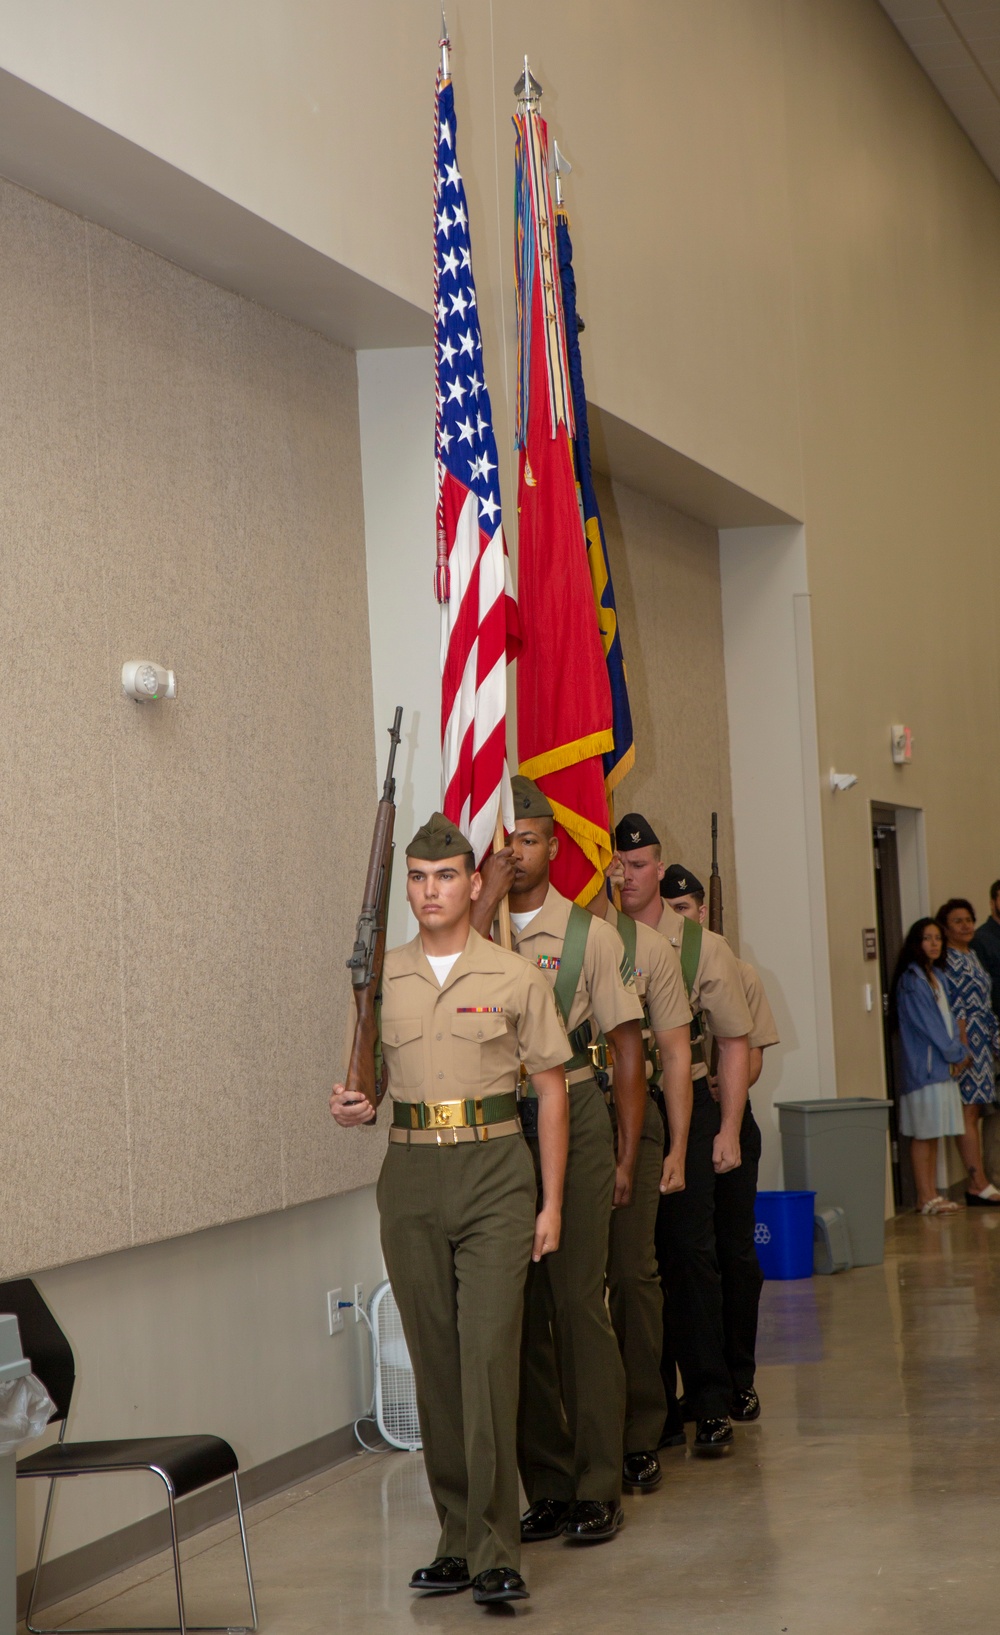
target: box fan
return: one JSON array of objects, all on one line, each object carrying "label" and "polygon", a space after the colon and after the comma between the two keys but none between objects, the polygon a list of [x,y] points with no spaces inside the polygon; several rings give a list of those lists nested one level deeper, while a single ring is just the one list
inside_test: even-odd
[{"label": "box fan", "polygon": [[376,1287],[369,1302],[366,1317],[371,1336],[373,1384],[373,1394],[369,1412],[355,1423],[355,1434],[362,1447],[375,1452],[364,1439],[359,1428],[366,1421],[374,1421],[382,1437],[391,1447],[404,1451],[419,1451],[422,1445],[417,1413],[415,1380],[398,1310],[390,1284],[386,1279]]}]

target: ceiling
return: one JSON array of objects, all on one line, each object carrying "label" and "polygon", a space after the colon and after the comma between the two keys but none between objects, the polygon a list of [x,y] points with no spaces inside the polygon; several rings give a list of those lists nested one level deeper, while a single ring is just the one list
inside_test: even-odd
[{"label": "ceiling", "polygon": [[882,5],[992,172],[1000,181],[1000,0],[879,0]]}]

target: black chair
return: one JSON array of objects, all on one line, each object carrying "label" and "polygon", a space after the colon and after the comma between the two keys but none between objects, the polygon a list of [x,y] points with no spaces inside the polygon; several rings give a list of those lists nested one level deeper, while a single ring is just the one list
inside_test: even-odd
[{"label": "black chair", "polygon": [[58,1442],[18,1462],[17,1478],[49,1478],[50,1484],[25,1624],[32,1635],[58,1635],[57,1631],[33,1624],[32,1618],[52,1510],[57,1478],[145,1470],[159,1477],[166,1488],[179,1622],[169,1626],[118,1626],[97,1629],[74,1626],[74,1635],[121,1635],[122,1628],[187,1634],[195,1630],[232,1631],[236,1626],[191,1626],[186,1622],[175,1506],[177,1499],[231,1476],[233,1482],[252,1621],[246,1628],[257,1631],[257,1612],[238,1477],[238,1461],[232,1448],[222,1439],[206,1435],[160,1437],[72,1443],[64,1441],[75,1378],[73,1351],[31,1279],[23,1279],[0,1284],[0,1312],[14,1314],[18,1320],[23,1352],[31,1361],[33,1372],[45,1386],[56,1407],[49,1423],[62,1422]]}]

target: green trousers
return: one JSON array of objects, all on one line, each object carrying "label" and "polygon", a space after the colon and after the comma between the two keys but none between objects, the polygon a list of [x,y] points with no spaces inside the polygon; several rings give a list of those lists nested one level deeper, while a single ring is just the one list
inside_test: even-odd
[{"label": "green trousers", "polygon": [[610,1230],[608,1281],[610,1314],[621,1351],[626,1377],[625,1454],[656,1450],[660,1442],[668,1409],[661,1371],[663,1335],[663,1299],[654,1243],[665,1142],[664,1122],[657,1107],[650,1096],[633,1180],[632,1201],[628,1207],[613,1211]]},{"label": "green trousers", "polygon": [[[521,1474],[529,1504],[541,1499],[615,1501],[620,1496],[625,1392],[624,1368],[605,1304],[605,1280],[615,1169],[613,1134],[607,1107],[595,1081],[574,1086],[570,1092],[570,1136],[559,1251],[530,1266],[527,1280],[518,1449]],[[537,1140],[529,1141],[540,1186],[541,1180]]]},{"label": "green trousers", "polygon": [[525,1277],[530,1260],[536,1205],[536,1179],[524,1139],[518,1135],[483,1143],[434,1146],[389,1144],[377,1187],[383,1253],[415,1375],[418,1411],[428,1480],[441,1525],[437,1555],[466,1558],[472,1576],[498,1565],[518,1569],[520,1556],[519,1499],[516,1447],[519,1364]]}]

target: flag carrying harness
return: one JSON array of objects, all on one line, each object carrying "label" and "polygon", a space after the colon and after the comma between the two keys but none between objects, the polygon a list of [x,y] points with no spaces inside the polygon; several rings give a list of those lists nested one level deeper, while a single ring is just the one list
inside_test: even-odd
[{"label": "flag carrying harness", "polygon": [[[703,940],[703,928],[701,924],[685,917],[683,921],[680,959],[682,974],[687,995],[690,1001],[700,959]],[[702,1013],[698,1011],[691,1019],[691,1039],[692,1059],[705,1062],[705,1037]]]}]

